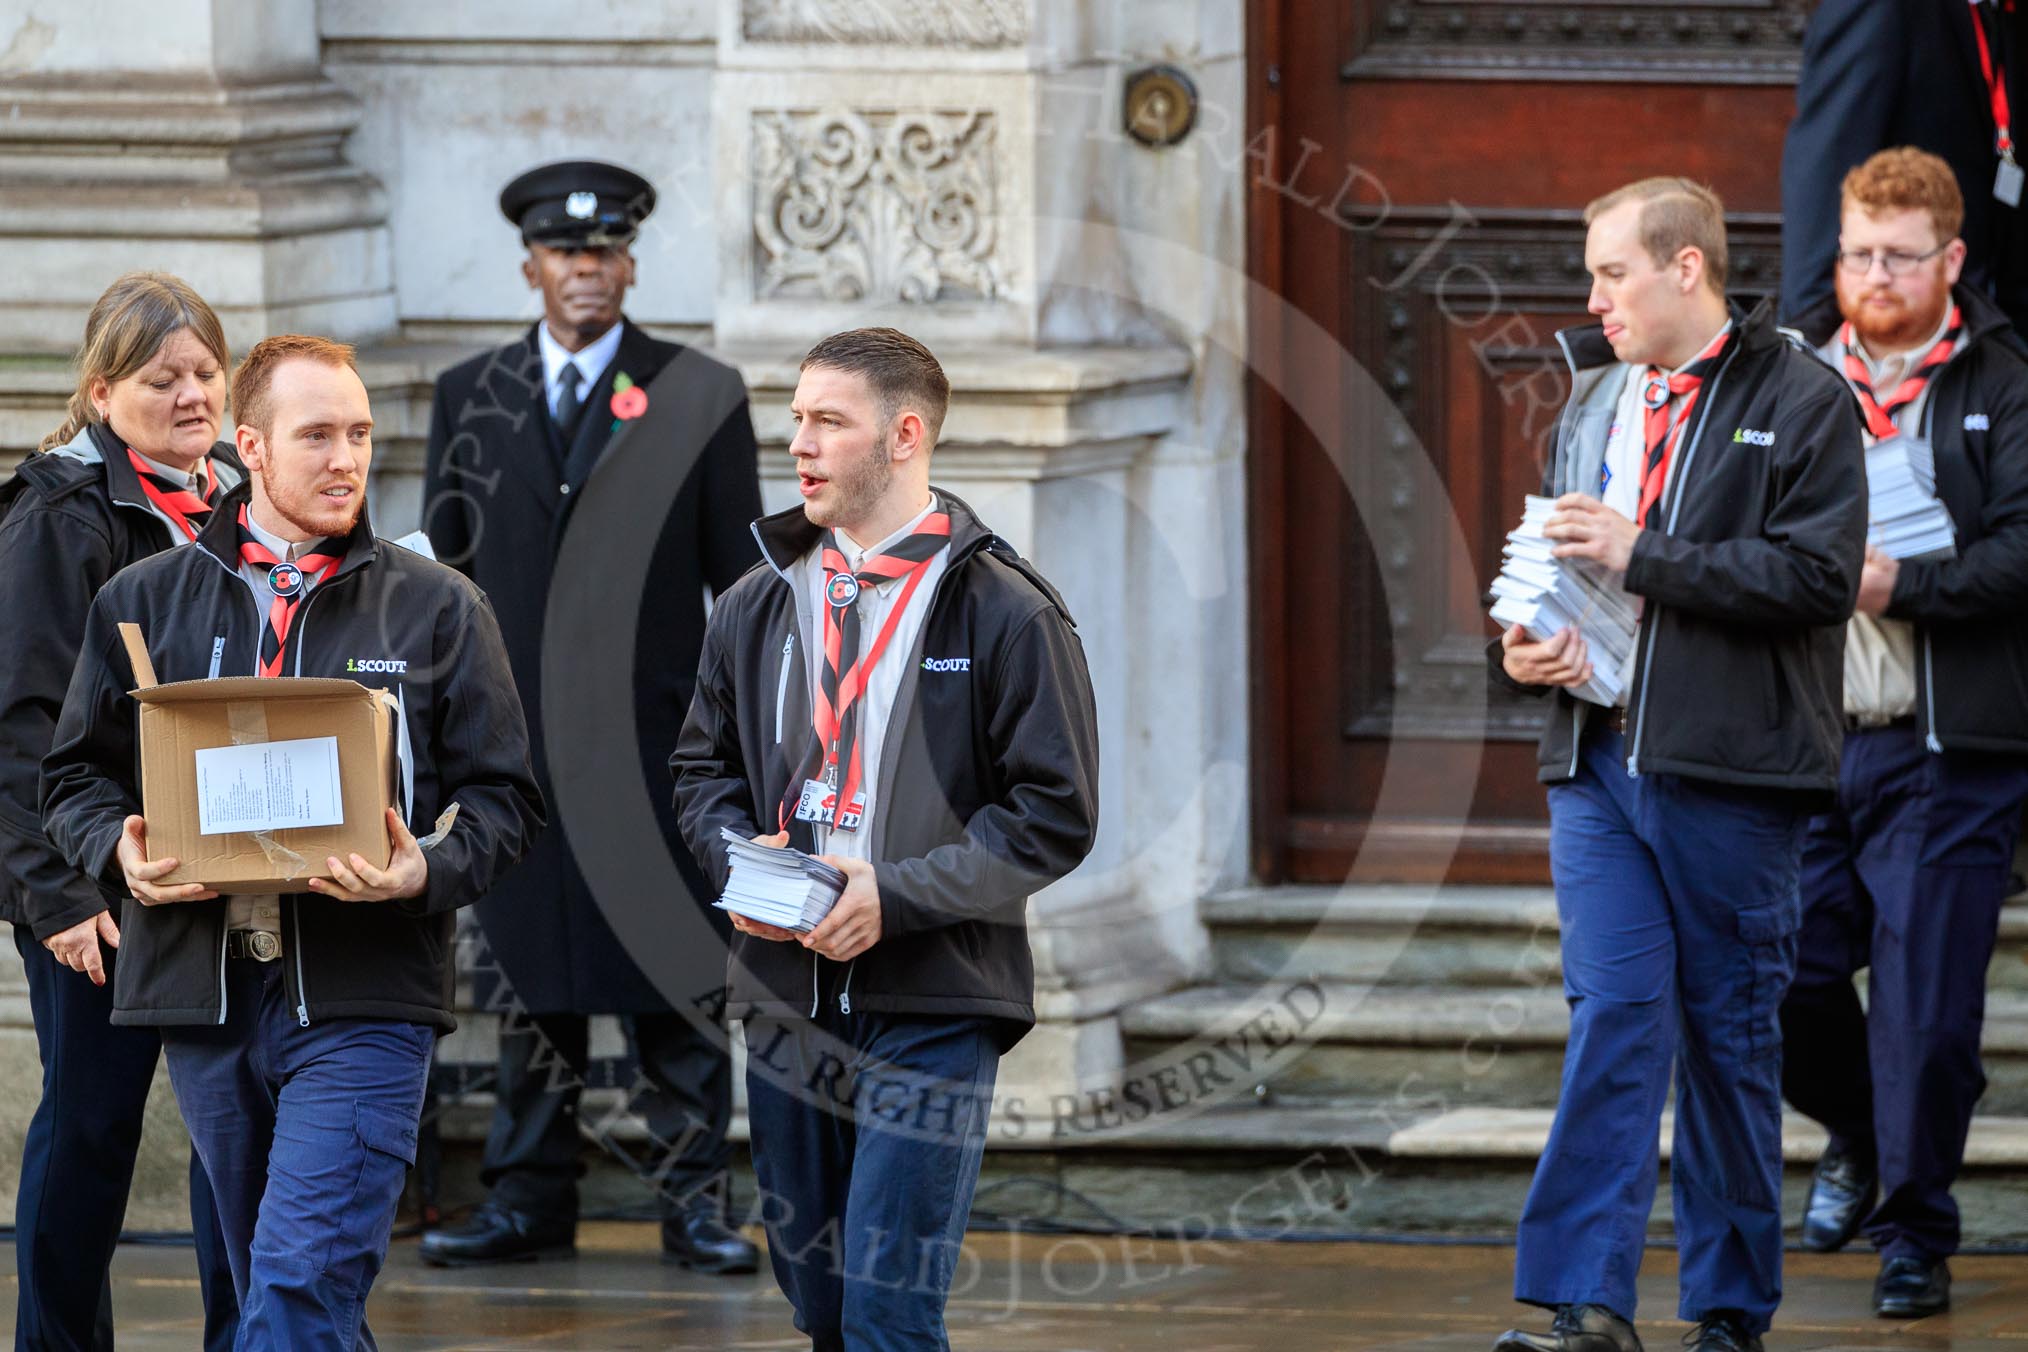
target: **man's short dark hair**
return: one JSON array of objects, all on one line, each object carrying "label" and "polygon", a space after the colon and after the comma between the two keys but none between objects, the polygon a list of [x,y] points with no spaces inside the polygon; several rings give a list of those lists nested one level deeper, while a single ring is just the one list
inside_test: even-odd
[{"label": "man's short dark hair", "polygon": [[894,328],[878,327],[857,329],[835,334],[817,343],[804,357],[800,369],[822,368],[858,375],[867,381],[879,408],[883,427],[891,426],[902,410],[913,410],[923,419],[928,443],[934,446],[949,405],[950,383],[936,357],[918,340]]}]

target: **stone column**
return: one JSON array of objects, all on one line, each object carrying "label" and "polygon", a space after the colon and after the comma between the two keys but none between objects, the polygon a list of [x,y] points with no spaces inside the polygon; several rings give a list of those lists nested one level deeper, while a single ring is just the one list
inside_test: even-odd
[{"label": "stone column", "polygon": [[[1059,585],[1078,620],[1101,706],[1101,841],[1083,868],[1030,905],[1040,1025],[1002,1068],[1000,1101],[1047,1122],[1052,1098],[1114,1083],[1125,1065],[1116,1015],[1121,1006],[1197,975],[1205,962],[1197,896],[1236,866],[1245,811],[1243,761],[1220,767],[1221,753],[1243,745],[1245,612],[1240,608],[1236,290],[1222,284],[1215,260],[1178,249],[1141,263],[1130,235],[1143,214],[1204,248],[1208,218],[1243,265],[1236,199],[1206,186],[1194,151],[1152,152],[1119,135],[1119,80],[1154,8],[1189,12],[1153,38],[1167,50],[1204,51],[1203,15],[1233,11],[1227,52],[1237,66],[1238,5],[1216,0],[1159,6],[1122,0],[720,0],[719,66],[713,90],[718,212],[717,343],[749,374],[771,502],[790,503],[785,407],[800,353],[828,331],[889,323],[928,342],[951,374],[956,398],[932,471]],[[1232,355],[1221,357],[1205,334],[1222,322]],[[1211,624],[1207,595],[1229,603]]]},{"label": "stone column", "polygon": [[[0,474],[56,424],[72,385],[69,364],[91,305],[114,276],[132,269],[166,270],[187,279],[219,312],[235,355],[268,333],[303,330],[352,339],[372,339],[396,327],[385,204],[377,182],[345,163],[343,142],[360,117],[358,104],[325,78],[319,66],[315,0],[17,0],[0,11],[0,289]],[[37,1099],[40,1073],[21,969],[10,957],[0,983],[0,1083],[11,1091],[0,1117],[0,1208],[11,1214],[23,1132]],[[128,1213],[132,1228],[173,1230],[187,1227],[187,1139],[164,1076],[158,1074]]]},{"label": "stone column", "polygon": [[385,201],[376,181],[347,164],[342,148],[361,111],[320,69],[315,0],[24,0],[0,23],[0,206],[0,352],[66,354],[75,348],[89,306],[113,277],[129,269],[160,269],[183,276],[218,309],[235,352],[265,334],[303,329],[351,340],[382,336],[396,327]]}]

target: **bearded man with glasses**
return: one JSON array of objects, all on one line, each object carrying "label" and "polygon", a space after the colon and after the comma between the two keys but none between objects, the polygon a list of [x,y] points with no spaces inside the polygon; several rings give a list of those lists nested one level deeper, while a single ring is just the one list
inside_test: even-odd
[{"label": "bearded man with glasses", "polygon": [[[1882,1257],[1873,1306],[1882,1317],[1919,1317],[1949,1308],[1948,1256],[1959,1247],[1959,1213],[1949,1191],[1961,1165],[1972,1111],[1986,1084],[1979,1056],[1985,986],[2028,781],[2028,374],[2006,316],[1960,277],[1966,261],[1961,193],[1948,163],[1924,151],[1904,147],[1876,153],[1844,179],[1835,298],[1801,318],[1804,335],[1845,377],[1861,407],[1872,486],[1891,475],[1939,498],[1955,531],[1954,547],[1901,559],[1870,543],[1844,660],[1844,747],[1836,806],[1810,823],[1801,864],[1804,920],[1796,975],[1783,1008],[1785,1097],[1830,1132],[1805,1215],[1803,1246],[1824,1252],[1842,1247],[1863,1227]],[[1864,1013],[1852,976],[1870,968]]]}]

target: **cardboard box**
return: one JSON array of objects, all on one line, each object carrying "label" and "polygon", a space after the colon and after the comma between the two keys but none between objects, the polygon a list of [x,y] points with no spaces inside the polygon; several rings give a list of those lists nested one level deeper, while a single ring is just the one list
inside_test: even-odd
[{"label": "cardboard box", "polygon": [[[158,684],[138,626],[122,623],[120,631],[134,669],[139,715],[141,785],[149,858],[178,858],[179,867],[160,881],[169,885],[197,883],[225,892],[303,891],[312,877],[330,878],[325,859],[357,853],[377,867],[385,867],[393,853],[384,813],[399,802],[399,709],[392,695],[345,679],[237,677]],[[343,817],[337,825],[204,834],[197,752],[222,747],[272,747],[276,744],[326,738],[336,738],[337,802]],[[279,790],[258,785],[261,803]],[[275,758],[286,765],[287,748],[278,748]],[[223,795],[213,786],[214,810]]]}]

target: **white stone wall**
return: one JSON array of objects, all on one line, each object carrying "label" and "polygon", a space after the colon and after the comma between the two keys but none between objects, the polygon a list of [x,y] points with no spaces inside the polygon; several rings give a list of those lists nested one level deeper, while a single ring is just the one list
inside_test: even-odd
[{"label": "white stone wall", "polygon": [[710,235],[712,217],[710,91],[717,22],[709,0],[600,0],[561,7],[536,0],[490,0],[485,4],[415,4],[402,0],[321,0],[316,9],[326,72],[361,101],[365,114],[348,147],[350,158],[386,186],[397,249],[394,282],[405,334],[483,339],[507,326],[532,322],[541,307],[518,270],[526,251],[496,205],[501,187],[525,169],[557,159],[603,158],[633,168],[657,186],[658,204],[636,248],[638,279],[628,310],[639,322],[693,332],[711,324],[716,275]]}]

